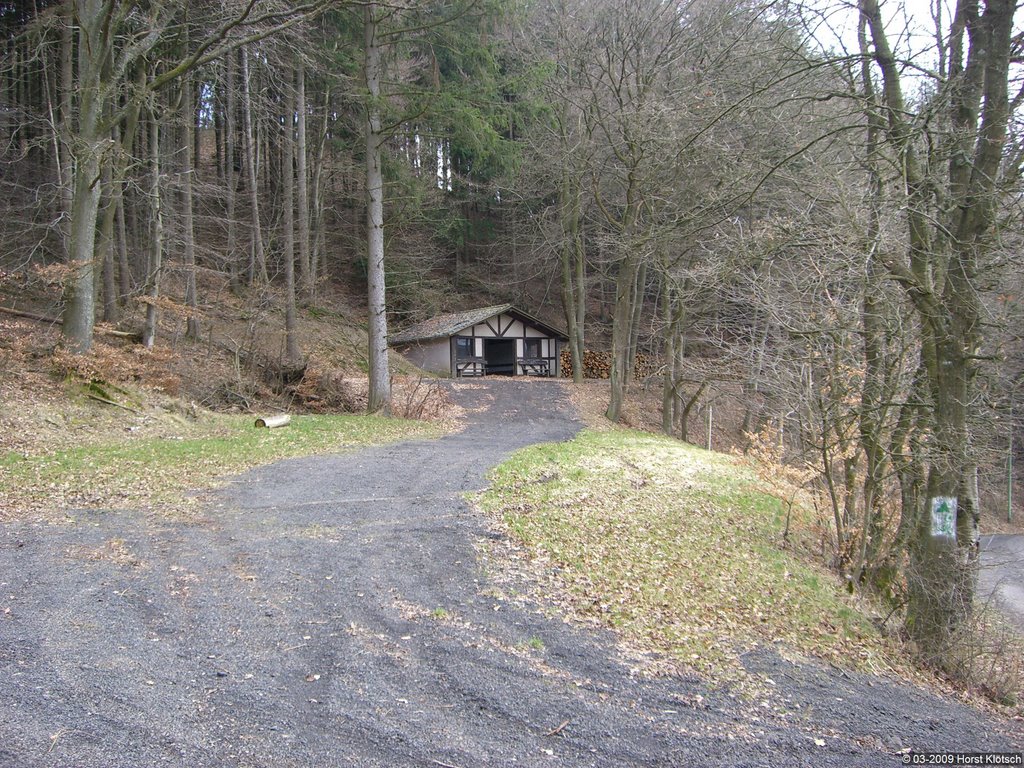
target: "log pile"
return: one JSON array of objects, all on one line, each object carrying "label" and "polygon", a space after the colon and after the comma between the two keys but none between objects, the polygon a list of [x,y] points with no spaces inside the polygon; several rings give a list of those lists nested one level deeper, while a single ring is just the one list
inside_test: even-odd
[{"label": "log pile", "polygon": [[[585,349],[583,355],[583,377],[590,379],[610,379],[612,353],[608,352]],[[660,362],[654,357],[640,352],[635,359],[634,378],[641,379],[656,374],[660,368]],[[573,374],[571,355],[568,348],[563,348],[561,352],[560,368],[562,376],[571,378]]]}]

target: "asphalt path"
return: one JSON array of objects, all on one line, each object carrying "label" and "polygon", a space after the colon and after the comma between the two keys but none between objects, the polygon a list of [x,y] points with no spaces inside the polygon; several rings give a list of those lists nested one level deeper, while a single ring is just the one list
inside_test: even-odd
[{"label": "asphalt path", "polygon": [[571,766],[891,766],[903,763],[898,751],[1020,752],[1021,727],[901,683],[842,671],[766,649],[743,657],[751,673],[766,683],[755,697],[686,677],[648,678],[624,658],[610,633],[568,625],[546,606],[515,597],[478,554],[478,543],[499,537],[490,522],[468,507],[463,494],[484,487],[487,471],[520,445],[569,439],[581,428],[558,382],[487,381],[457,387],[453,395],[471,410],[465,431],[433,441],[413,441],[348,454],[285,460],[234,479],[197,520],[171,521],[128,510],[76,510],[61,524],[11,523],[0,528],[0,768],[144,768],[157,765],[196,768]]},{"label": "asphalt path", "polygon": [[1024,535],[1009,535],[996,534],[983,536],[981,542],[981,557],[982,567],[979,583],[979,593],[983,599],[992,599],[1009,620],[1024,633]]}]

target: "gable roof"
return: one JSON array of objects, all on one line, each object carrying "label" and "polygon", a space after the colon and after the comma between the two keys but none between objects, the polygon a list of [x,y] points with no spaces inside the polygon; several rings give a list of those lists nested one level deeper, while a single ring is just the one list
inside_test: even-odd
[{"label": "gable roof", "polygon": [[389,340],[390,344],[404,344],[453,336],[461,331],[502,313],[508,313],[551,336],[566,340],[565,334],[553,327],[515,308],[510,303],[459,312],[439,315],[412,326],[391,336]]}]

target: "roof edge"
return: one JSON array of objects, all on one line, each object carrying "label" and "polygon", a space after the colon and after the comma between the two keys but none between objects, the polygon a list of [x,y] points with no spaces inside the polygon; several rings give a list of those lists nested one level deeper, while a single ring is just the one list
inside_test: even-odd
[{"label": "roof edge", "polygon": [[508,313],[556,338],[563,341],[568,339],[567,334],[555,327],[514,306],[511,302],[459,312],[442,314],[413,325],[393,335],[389,340],[389,345],[401,345],[429,341],[452,336],[467,328],[499,314]]}]

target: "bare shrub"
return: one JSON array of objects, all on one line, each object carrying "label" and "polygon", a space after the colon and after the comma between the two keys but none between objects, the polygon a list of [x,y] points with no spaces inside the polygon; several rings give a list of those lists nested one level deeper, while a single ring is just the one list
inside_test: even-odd
[{"label": "bare shrub", "polygon": [[974,612],[970,621],[953,634],[949,650],[943,660],[942,668],[955,681],[1003,706],[1019,706],[1024,675],[1024,637],[1006,623],[995,606],[986,604]]},{"label": "bare shrub", "polygon": [[415,379],[393,382],[392,414],[402,418],[428,421],[438,421],[448,409],[449,401],[438,379],[421,376]]},{"label": "bare shrub", "polygon": [[[819,514],[806,514],[811,510],[818,510],[819,506],[813,488],[814,468],[809,465],[800,466],[785,460],[784,440],[774,424],[769,423],[756,433],[745,433],[749,445],[745,458],[758,475],[764,491],[779,500],[785,510],[784,521],[781,533],[781,544],[783,548],[793,545],[798,534],[805,539],[803,548],[813,552],[813,540],[821,540],[827,533],[827,525],[822,523]],[[797,512],[797,520],[793,519]]]},{"label": "bare shrub", "polygon": [[250,380],[239,379],[235,381],[218,383],[212,390],[201,397],[200,401],[203,406],[214,409],[240,409],[246,411],[252,410],[255,404],[261,397],[262,393],[258,384]]},{"label": "bare shrub", "polygon": [[326,370],[309,367],[301,381],[291,391],[297,402],[312,411],[321,413],[340,412],[354,413],[365,412],[367,405],[367,383],[365,379],[354,379],[337,370]]}]

